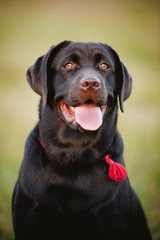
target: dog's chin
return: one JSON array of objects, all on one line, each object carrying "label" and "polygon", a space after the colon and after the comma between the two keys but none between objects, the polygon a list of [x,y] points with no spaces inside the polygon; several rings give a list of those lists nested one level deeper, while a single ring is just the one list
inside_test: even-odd
[{"label": "dog's chin", "polygon": [[94,131],[98,130],[101,126],[102,125],[105,114],[107,111],[107,104],[105,104],[101,106],[97,106],[94,102],[84,103],[79,105],[75,107],[71,106],[67,104],[63,101],[60,101],[59,105],[61,113],[66,124],[70,126],[73,129],[81,131],[79,132],[90,131]]}]

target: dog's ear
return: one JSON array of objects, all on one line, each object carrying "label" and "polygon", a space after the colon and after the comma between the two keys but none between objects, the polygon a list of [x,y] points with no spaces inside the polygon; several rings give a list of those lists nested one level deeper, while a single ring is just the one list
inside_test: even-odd
[{"label": "dog's ear", "polygon": [[42,97],[43,101],[43,105],[45,106],[47,105],[49,81],[49,73],[51,64],[54,58],[59,51],[70,44],[70,41],[64,41],[55,46],[52,46],[48,52],[44,55],[40,57],[36,60],[35,64],[28,69],[26,75],[27,80],[31,88]]},{"label": "dog's ear", "polygon": [[132,90],[132,79],[127,69],[124,64],[120,61],[120,59],[116,51],[111,47],[106,44],[102,44],[110,53],[113,56],[115,64],[115,69],[117,81],[118,89],[119,102],[121,111],[124,112],[124,108],[123,103],[130,95]]},{"label": "dog's ear", "polygon": [[124,107],[123,102],[130,96],[132,89],[132,78],[128,72],[127,68],[125,66],[120,60],[119,56],[118,56],[117,52],[110,47],[110,51],[111,50],[113,55],[114,55],[115,64],[116,64],[115,68],[117,80],[118,89],[119,101],[121,111],[124,112]]},{"label": "dog's ear", "polygon": [[132,90],[132,78],[128,72],[128,71],[124,64],[119,60],[118,77],[118,90],[119,98],[120,108],[122,112],[124,112],[124,108],[123,103],[130,95]]}]

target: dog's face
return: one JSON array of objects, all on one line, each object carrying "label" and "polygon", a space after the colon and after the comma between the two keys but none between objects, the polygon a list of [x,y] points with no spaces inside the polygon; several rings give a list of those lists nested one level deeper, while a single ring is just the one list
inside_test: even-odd
[{"label": "dog's face", "polygon": [[106,115],[110,113],[117,103],[117,99],[118,95],[121,109],[123,112],[123,101],[128,98],[131,92],[131,78],[125,67],[121,62],[116,52],[112,48],[107,45],[99,43],[86,43],[65,41],[51,48],[47,54],[39,58],[33,66],[27,71],[27,79],[32,89],[42,96],[44,108],[47,104],[51,108],[57,108],[62,119],[71,127],[75,129],[80,128],[84,130],[93,131],[97,130],[101,126]]}]

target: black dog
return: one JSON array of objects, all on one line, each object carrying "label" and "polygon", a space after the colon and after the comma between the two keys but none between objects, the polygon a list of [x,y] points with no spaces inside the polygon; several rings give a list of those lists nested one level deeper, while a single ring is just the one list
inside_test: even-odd
[{"label": "black dog", "polygon": [[120,60],[116,52],[106,44],[96,43],[86,43],[65,41],[50,49],[47,54],[39,58],[27,73],[27,80],[33,90],[41,96],[40,109],[40,120],[30,134],[26,143],[24,156],[18,180],[13,195],[13,222],[16,240],[60,240],[66,238],[72,240],[82,239],[87,240],[93,239],[102,240],[147,240],[151,239],[145,217],[139,201],[131,187],[124,168],[123,153],[123,143],[120,135],[116,129],[118,103],[116,98],[119,98],[120,109],[123,113],[123,101],[129,97],[131,92],[131,78],[126,68]]}]

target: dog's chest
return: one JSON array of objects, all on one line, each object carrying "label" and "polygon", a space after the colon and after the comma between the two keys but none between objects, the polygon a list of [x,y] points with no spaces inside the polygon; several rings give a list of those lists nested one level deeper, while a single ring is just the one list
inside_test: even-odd
[{"label": "dog's chest", "polygon": [[65,211],[77,212],[94,207],[100,204],[109,202],[114,199],[116,193],[118,189],[119,184],[112,181],[105,175],[107,173],[103,170],[104,171],[96,170],[98,171],[93,173],[87,174],[80,174],[72,178],[63,177],[59,178],[55,175],[51,176],[50,183],[46,187],[46,189],[49,201],[58,206]]}]

